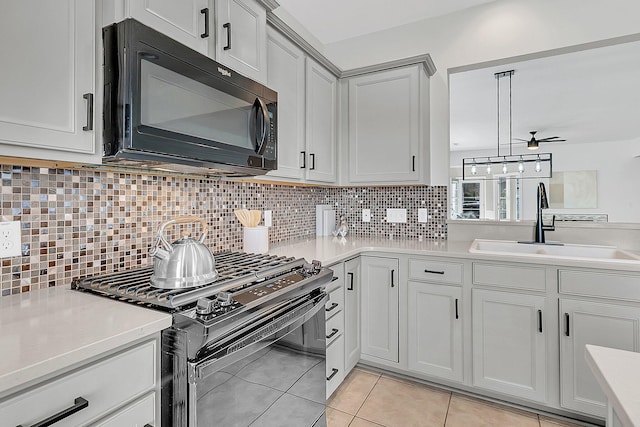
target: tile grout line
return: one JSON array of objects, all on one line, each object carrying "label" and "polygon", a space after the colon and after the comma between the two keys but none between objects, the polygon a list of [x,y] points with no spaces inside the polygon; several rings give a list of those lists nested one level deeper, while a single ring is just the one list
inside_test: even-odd
[{"label": "tile grout line", "polygon": [[453,396],[453,392],[449,392],[449,398],[447,408],[445,415],[445,419],[444,422],[443,427],[446,427],[449,410],[450,410],[451,402]]},{"label": "tile grout line", "polygon": [[383,376],[380,374],[378,374],[378,379],[377,377],[376,381],[371,389],[365,398],[362,403],[358,408],[354,417],[350,424],[351,425],[356,418],[359,418],[358,415],[359,412],[362,408],[366,402],[370,395],[373,390],[378,383],[381,377]]}]

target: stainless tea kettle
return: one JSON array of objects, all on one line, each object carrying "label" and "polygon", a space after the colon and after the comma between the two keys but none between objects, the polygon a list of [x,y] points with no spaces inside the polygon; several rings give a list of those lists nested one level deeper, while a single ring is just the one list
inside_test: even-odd
[{"label": "stainless tea kettle", "polygon": [[[217,274],[214,256],[203,243],[208,230],[206,222],[201,218],[190,216],[181,216],[162,224],[158,231],[154,244],[149,253],[154,259],[154,267],[151,282],[152,286],[164,289],[171,289],[188,288],[207,284],[216,280]],[[201,236],[196,240],[191,238],[189,231],[184,231],[181,238],[169,244],[164,236],[164,229],[170,225],[183,224],[187,223],[200,223],[202,227]]]}]

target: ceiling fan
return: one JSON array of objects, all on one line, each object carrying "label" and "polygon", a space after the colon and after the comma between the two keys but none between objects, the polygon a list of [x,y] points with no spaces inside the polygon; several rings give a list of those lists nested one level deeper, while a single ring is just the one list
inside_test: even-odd
[{"label": "ceiling fan", "polygon": [[531,136],[530,140],[515,138],[513,139],[520,141],[527,142],[527,149],[534,150],[539,148],[539,143],[544,142],[562,142],[567,141],[556,136],[539,139],[534,138],[537,131],[530,131]]}]

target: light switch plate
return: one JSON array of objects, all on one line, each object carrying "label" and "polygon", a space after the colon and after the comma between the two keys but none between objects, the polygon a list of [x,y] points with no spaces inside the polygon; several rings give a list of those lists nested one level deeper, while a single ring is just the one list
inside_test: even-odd
[{"label": "light switch plate", "polygon": [[7,222],[0,222],[0,258],[12,257],[21,255],[21,238],[20,221],[9,221]]},{"label": "light switch plate", "polygon": [[371,210],[369,209],[362,209],[362,222],[370,222],[371,220]]},{"label": "light switch plate", "polygon": [[418,223],[427,223],[428,221],[428,209],[426,208],[418,208]]},{"label": "light switch plate", "polygon": [[387,223],[407,223],[407,210],[403,208],[387,208],[386,213],[387,211]]},{"label": "light switch plate", "polygon": [[264,216],[264,225],[267,227],[271,227],[272,225],[272,211],[270,210],[265,210],[264,213],[263,218]]}]

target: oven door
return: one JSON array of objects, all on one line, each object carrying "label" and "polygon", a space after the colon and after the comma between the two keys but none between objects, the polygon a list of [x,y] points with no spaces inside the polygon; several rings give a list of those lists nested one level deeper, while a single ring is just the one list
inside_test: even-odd
[{"label": "oven door", "polygon": [[325,336],[325,310],[326,294],[322,293],[314,298],[302,297],[276,309],[269,318],[234,334],[232,338],[211,346],[207,350],[208,355],[188,367],[188,383],[189,427],[218,426],[257,426],[326,427],[325,408],[326,399]]}]

